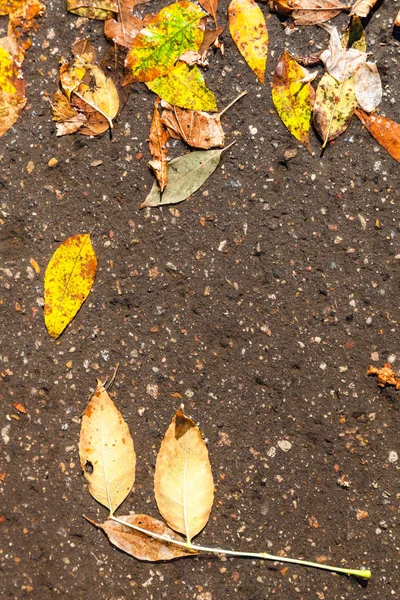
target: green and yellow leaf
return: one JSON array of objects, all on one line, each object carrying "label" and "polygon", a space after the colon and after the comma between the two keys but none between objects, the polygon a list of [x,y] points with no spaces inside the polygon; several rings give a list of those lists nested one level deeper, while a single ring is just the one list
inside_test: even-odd
[{"label": "green and yellow leaf", "polygon": [[276,109],[283,122],[292,135],[304,145],[311,154],[311,148],[309,138],[311,123],[312,107],[315,94],[313,89],[309,82],[303,81],[305,77],[304,70],[286,50],[282,55],[275,70],[272,86],[272,98]]},{"label": "green and yellow leaf", "polygon": [[181,1],[170,5],[162,9],[134,39],[132,48],[126,59],[126,67],[129,72],[125,82],[150,82],[161,76],[165,75],[173,69],[178,58],[186,51],[197,51],[202,44],[204,32],[200,25],[200,21],[206,14],[196,4],[186,1]]},{"label": "green and yellow leaf", "polygon": [[179,62],[175,69],[166,75],[147,83],[147,87],[170,104],[183,108],[194,110],[201,110],[211,112],[215,112],[218,110],[215,96],[212,92],[206,85],[203,77],[197,66],[189,67],[185,62]]},{"label": "green and yellow leaf", "polygon": [[80,463],[89,486],[89,492],[100,503],[108,508],[111,516],[125,499],[133,487],[135,476],[136,458],[133,441],[127,424],[106,391],[102,383],[98,380],[98,386],[83,415],[79,444]]},{"label": "green and yellow leaf", "polygon": [[261,83],[264,83],[264,78],[267,60],[268,46],[268,31],[262,11],[253,0],[232,0],[228,9],[229,27],[232,38],[243,57],[247,63],[257,76]]},{"label": "green and yellow leaf", "polygon": [[357,105],[357,101],[354,89],[354,76],[341,83],[327,73],[325,73],[319,83],[316,93],[316,97],[313,112],[313,124],[318,134],[323,141],[323,148],[330,141],[336,138],[346,130],[352,118]]},{"label": "green and yellow leaf", "polygon": [[46,269],[44,281],[44,298],[45,302],[44,311],[45,324],[50,335],[54,338],[58,338],[77,313],[89,293],[95,278],[97,266],[97,259],[88,234],[79,234],[69,238],[59,246],[53,255]]}]

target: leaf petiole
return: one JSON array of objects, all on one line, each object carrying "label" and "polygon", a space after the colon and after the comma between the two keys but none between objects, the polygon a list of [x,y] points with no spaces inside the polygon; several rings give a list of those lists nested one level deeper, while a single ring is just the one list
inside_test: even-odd
[{"label": "leaf petiole", "polygon": [[160,535],[129,523],[112,515],[110,518],[115,521],[130,528],[134,529],[154,538],[186,548],[202,552],[221,554],[276,561],[307,566],[329,571],[351,575],[368,580],[371,576],[371,571],[368,569],[351,569],[338,567],[287,557],[274,556],[267,553],[257,553],[241,551],[234,551],[195,545],[190,542],[181,542],[168,537]]}]

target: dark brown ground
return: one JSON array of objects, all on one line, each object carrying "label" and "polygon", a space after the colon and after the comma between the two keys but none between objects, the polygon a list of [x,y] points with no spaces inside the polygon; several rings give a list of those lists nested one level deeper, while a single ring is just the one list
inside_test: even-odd
[{"label": "dark brown ground", "polygon": [[[367,366],[392,360],[399,369],[400,220],[398,210],[400,180],[398,165],[356,121],[320,158],[316,139],[313,158],[293,140],[272,108],[269,83],[278,58],[285,47],[304,54],[314,51],[329,36],[318,28],[304,28],[287,37],[276,15],[269,16],[270,48],[267,85],[260,87],[225,32],[225,57],[217,53],[205,78],[223,107],[245,88],[250,93],[223,118],[228,143],[237,140],[217,171],[196,195],[176,208],[138,210],[152,182],[147,142],[153,95],[137,84],[115,128],[114,138],[90,139],[77,135],[57,139],[46,95],[53,95],[59,54],[68,55],[73,38],[88,34],[96,46],[106,47],[100,22],[87,22],[76,30],[77,18],[52,2],[23,67],[28,83],[28,106],[12,130],[0,142],[1,227],[0,231],[1,391],[0,471],[7,474],[0,486],[0,598],[115,600],[130,598],[281,600],[399,599],[399,462],[389,462],[389,452],[399,452],[399,391],[378,388],[376,379],[366,377]],[[373,568],[373,577],[366,587],[349,578],[311,569],[257,561],[206,556],[163,564],[143,564],[111,547],[104,535],[82,518],[83,512],[100,521],[108,514],[89,495],[80,470],[77,449],[81,414],[98,377],[107,378],[117,362],[121,364],[114,388],[115,400],[131,428],[138,456],[136,489],[118,513],[134,510],[157,516],[152,488],[155,459],[162,436],[180,402],[199,423],[208,443],[216,485],[215,510],[198,542],[238,549],[268,551],[313,560],[324,555],[333,564]],[[99,261],[98,275],[90,298],[58,342],[49,337],[42,322],[43,270],[60,242],[73,234],[90,231]],[[367,25],[369,47],[378,63],[385,91],[381,112],[399,121],[399,48],[391,30],[398,4],[386,0]],[[15,401],[25,405],[28,415],[16,414]],[[293,446],[284,453],[277,443],[287,439]],[[40,276],[29,265],[32,257],[41,265]],[[284,151],[297,149],[295,158],[285,162]],[[336,483],[342,474],[349,483],[347,490]],[[220,22],[225,22],[227,3],[222,1]],[[52,170],[46,165],[53,156],[60,162]],[[178,155],[186,151],[178,144],[170,153]],[[162,4],[153,2],[146,10],[155,12]],[[53,28],[56,37],[41,48]],[[153,385],[158,385],[158,398],[149,395]],[[34,161],[34,172],[27,174],[28,161]],[[367,221],[362,230],[358,213]]]}]

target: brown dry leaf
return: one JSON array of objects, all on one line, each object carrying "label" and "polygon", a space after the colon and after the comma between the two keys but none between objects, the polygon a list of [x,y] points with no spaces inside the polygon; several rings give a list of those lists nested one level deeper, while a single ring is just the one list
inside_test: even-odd
[{"label": "brown dry leaf", "polygon": [[[19,2],[17,7],[9,13],[10,17],[10,22],[14,28],[19,27],[23,33],[25,33],[31,30],[37,31],[38,25],[35,19],[44,15],[47,7],[38,0],[25,0],[21,5]],[[1,6],[0,8],[0,15],[1,13]],[[0,0],[1,4],[2,0]]]},{"label": "brown dry leaf", "polygon": [[391,364],[387,363],[381,368],[377,368],[372,365],[370,367],[367,371],[367,375],[376,375],[378,379],[378,384],[381,388],[387,385],[391,385],[395,386],[397,390],[400,389],[400,377],[396,375],[392,368]]},{"label": "brown dry leaf", "polygon": [[110,509],[110,517],[125,499],[133,487],[135,476],[136,457],[132,438],[127,424],[106,391],[104,386],[98,379],[98,386],[83,415],[79,444],[80,463],[89,486],[89,492],[100,503]]},{"label": "brown dry leaf", "polygon": [[211,45],[215,45],[216,41],[217,41],[219,36],[223,33],[227,26],[222,26],[215,29],[209,30],[205,30],[204,35],[203,41],[199,50],[199,54],[203,56],[206,52],[210,49]]},{"label": "brown dry leaf", "polygon": [[178,410],[164,437],[157,457],[154,483],[155,495],[159,511],[170,527],[176,531],[185,535],[188,542],[201,531],[207,522],[212,508],[214,493],[214,487],[212,473],[207,448],[203,440],[199,429],[192,420]]},{"label": "brown dry leaf", "polygon": [[161,120],[158,106],[161,99],[157,98],[154,105],[153,117],[150,129],[149,144],[152,159],[149,163],[154,172],[160,187],[160,191],[162,192],[166,186],[168,181],[167,172],[167,167],[168,151],[166,147],[166,143],[170,136],[169,132],[164,127]]},{"label": "brown dry leaf", "polygon": [[217,25],[217,12],[219,0],[199,0],[199,3],[202,7],[205,10],[212,16],[216,25]]},{"label": "brown dry leaf", "polygon": [[[181,557],[197,555],[198,552],[157,539],[110,519],[102,524],[98,524],[90,521],[105,532],[111,543],[121,550],[134,557],[140,560],[144,560],[153,562],[170,560]],[[159,535],[166,536],[184,544],[184,539],[179,536],[164,523],[147,515],[130,513],[131,514],[119,517],[122,520],[146,530]]]},{"label": "brown dry leaf", "polygon": [[15,123],[26,104],[27,100],[25,96],[26,85],[21,68],[24,58],[24,53],[19,45],[17,35],[11,24],[9,24],[7,36],[0,39],[0,137],[4,135]]},{"label": "brown dry leaf", "polygon": [[67,97],[59,90],[57,90],[54,95],[52,106],[53,120],[57,121],[56,128],[56,135],[61,136],[74,133],[80,129],[87,121],[86,117],[83,113],[79,113],[70,103]]},{"label": "brown dry leaf", "polygon": [[375,114],[368,114],[360,109],[356,109],[354,112],[371,134],[386,151],[398,162],[400,162],[400,124],[389,119]]},{"label": "brown dry leaf", "polygon": [[363,18],[367,17],[369,13],[375,5],[377,1],[378,0],[356,0],[355,4],[353,6],[350,14],[360,16],[358,17]]},{"label": "brown dry leaf", "polygon": [[143,19],[133,15],[133,11],[136,6],[150,0],[142,0],[139,2],[136,0],[118,0],[118,20],[111,18],[106,20],[104,26],[104,32],[106,37],[122,48],[128,50],[131,48],[133,41],[136,36],[152,19],[155,16],[151,14],[145,16]]},{"label": "brown dry leaf", "polygon": [[67,10],[82,17],[101,20],[105,20],[112,17],[113,15],[118,13],[118,0],[67,0]]},{"label": "brown dry leaf", "polygon": [[280,14],[287,15],[291,15],[296,25],[316,25],[328,21],[336,16],[342,11],[349,7],[338,0],[269,0],[269,5],[271,10]]}]

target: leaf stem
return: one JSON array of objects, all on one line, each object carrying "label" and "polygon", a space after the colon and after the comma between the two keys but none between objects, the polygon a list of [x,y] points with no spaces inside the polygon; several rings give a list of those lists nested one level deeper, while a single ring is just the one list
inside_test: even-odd
[{"label": "leaf stem", "polygon": [[80,94],[76,91],[72,92],[84,102],[90,106],[95,110],[105,117],[109,124],[110,129],[114,128],[113,127],[112,119],[96,105],[85,98]]},{"label": "leaf stem", "polygon": [[242,93],[231,102],[220,112],[218,116],[220,117],[228,110],[240,99],[248,93],[247,91],[243,91]]},{"label": "leaf stem", "polygon": [[147,530],[127,522],[112,515],[111,519],[121,524],[157,539],[183,547],[201,552],[238,556],[283,562],[288,563],[307,566],[329,571],[351,575],[361,578],[368,579],[371,577],[371,571],[368,569],[351,569],[338,567],[287,557],[274,556],[267,553],[262,553],[239,551],[235,551],[196,545],[189,542],[181,542],[168,537]]}]

